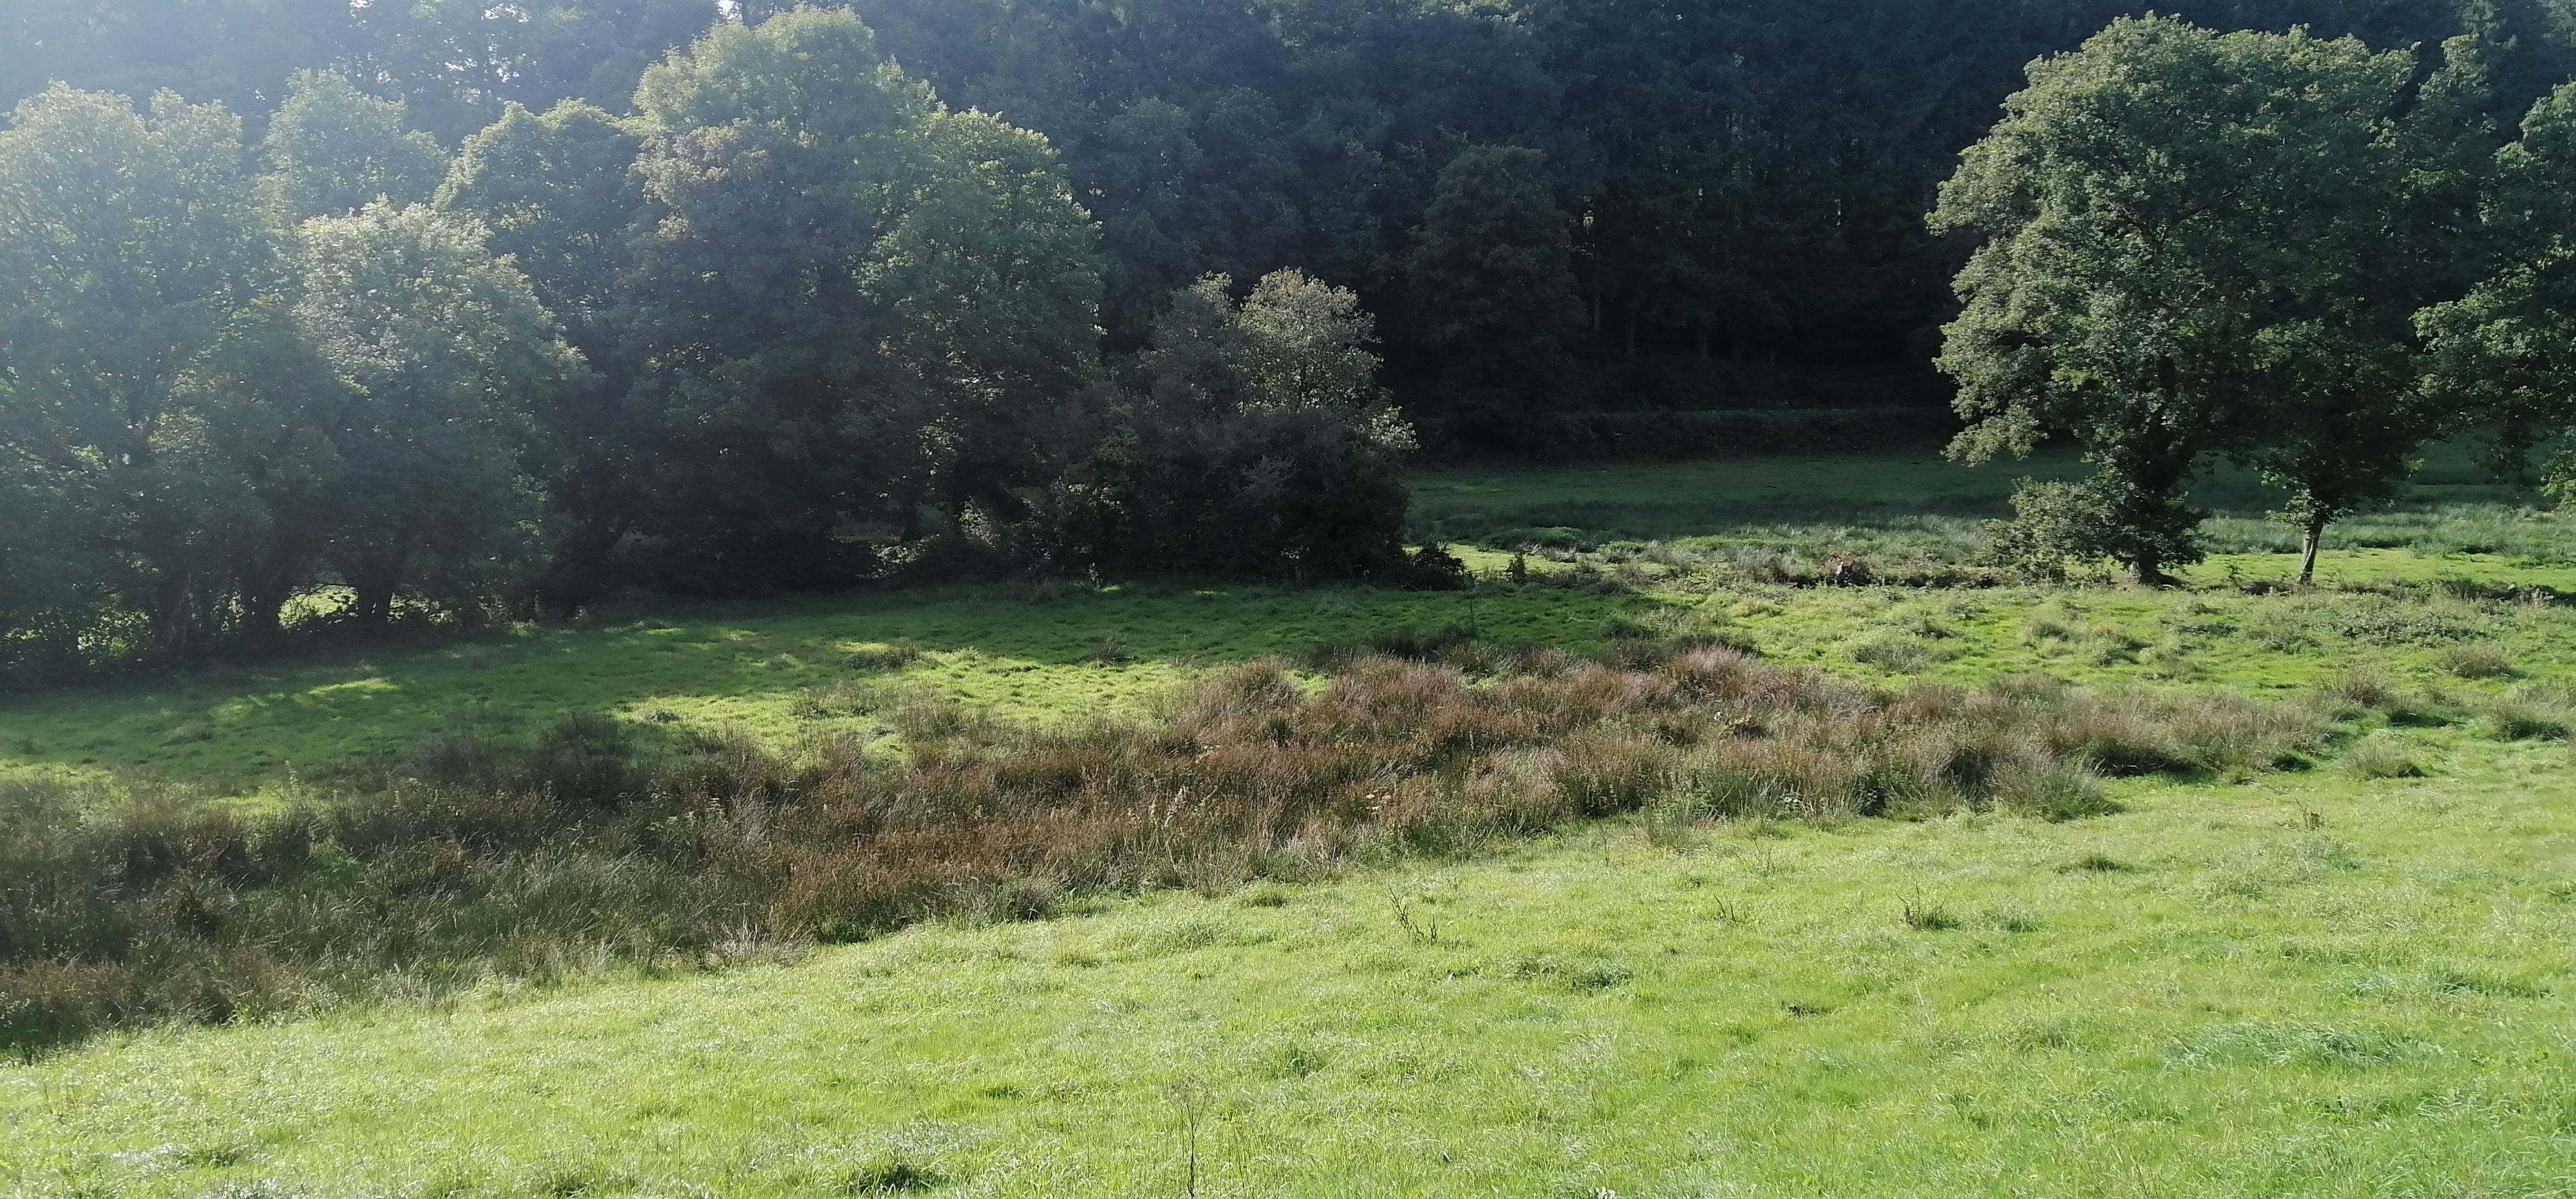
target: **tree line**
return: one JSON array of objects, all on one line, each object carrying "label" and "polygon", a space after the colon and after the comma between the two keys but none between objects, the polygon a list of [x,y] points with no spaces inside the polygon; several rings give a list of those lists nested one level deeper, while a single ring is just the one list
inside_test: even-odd
[{"label": "tree line", "polygon": [[981,112],[951,109],[884,54],[847,10],[796,9],[752,25],[726,21],[642,74],[629,118],[574,100],[538,113],[513,105],[454,151],[406,125],[404,107],[324,70],[297,73],[253,148],[230,110],[161,92],[140,109],[120,94],[54,86],[18,104],[0,141],[0,647],[22,674],[272,641],[316,585],[345,589],[332,619],[380,627],[406,612],[468,620],[531,607],[577,608],[629,587],[699,595],[833,588],[874,577],[1118,570],[1405,577],[1397,460],[1412,436],[1380,388],[1372,322],[1351,291],[1284,269],[1244,283],[1211,274],[1168,293],[1134,354],[1102,355],[1100,235],[1044,138]]},{"label": "tree line", "polygon": [[[1452,440],[1504,449],[1546,444],[1567,407],[1758,402],[1780,386],[1743,375],[1775,362],[1789,372],[1876,363],[1901,376],[1932,356],[1962,250],[1920,220],[1959,151],[1982,136],[2033,57],[2068,50],[2113,19],[2149,7],[2132,0],[1017,0],[853,0],[884,54],[954,107],[987,112],[1049,139],[1079,204],[1100,222],[1103,324],[1113,349],[1136,350],[1169,293],[1213,272],[1247,282],[1291,266],[1353,290],[1376,316],[1390,381],[1410,411]],[[17,0],[0,19],[0,102],[59,81],[146,98],[163,86],[263,122],[300,68],[329,67],[404,108],[413,124],[452,148],[518,103],[538,113],[571,99],[623,116],[643,68],[724,18],[753,24],[787,6],[775,0],[560,0],[507,6],[447,0]],[[2204,27],[2351,34],[2378,48],[2431,47],[2465,32],[2482,38],[2498,109],[2512,117],[2576,67],[2562,0],[2181,0],[2152,7]]]},{"label": "tree line", "polygon": [[272,641],[318,584],[345,589],[332,621],[575,610],[628,590],[735,595],[1005,572],[1201,571],[1288,577],[1411,577],[1397,467],[1420,423],[1499,446],[1542,440],[1635,358],[1930,361],[1956,379],[1971,457],[2073,434],[2101,469],[2086,484],[2027,492],[2000,546],[2036,564],[2107,554],[2152,580],[2193,554],[2190,478],[2231,456],[2290,486],[2309,532],[2388,493],[2430,433],[2491,422],[2508,471],[2558,427],[2559,81],[2576,72],[2555,0],[2211,0],[2176,17],[2115,20],[2119,5],[1928,0],[1533,0],[1504,6],[1346,0],[865,0],[853,11],[673,0],[573,0],[543,7],[255,0],[26,0],[0,46],[0,89],[20,96],[0,148],[0,649],[18,673]]},{"label": "tree line", "polygon": [[2002,117],[1941,187],[1930,225],[1978,242],[1956,283],[1963,310],[1948,326],[1938,365],[1958,382],[1957,411],[1970,422],[1952,451],[1972,461],[2031,450],[2043,437],[2071,435],[2096,469],[2081,482],[2024,488],[1997,547],[2029,568],[2054,572],[2070,558],[2115,558],[2149,583],[2201,555],[2188,485],[2216,462],[2233,459],[2288,493],[2282,516],[2304,533],[2299,582],[2311,580],[2320,539],[2331,522],[2396,496],[2427,442],[2492,428],[2489,467],[2502,478],[2566,493],[2576,482],[2576,457],[2532,458],[2576,413],[2576,82],[2557,85],[2523,111],[2495,83],[2496,46],[2474,33],[2429,48],[2374,51],[2357,38],[2207,29],[2156,17],[2118,20],[2075,52],[2036,61]]}]

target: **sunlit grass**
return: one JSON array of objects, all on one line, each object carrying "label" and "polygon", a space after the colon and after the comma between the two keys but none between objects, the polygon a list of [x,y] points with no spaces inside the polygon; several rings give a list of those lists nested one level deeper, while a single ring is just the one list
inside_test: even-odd
[{"label": "sunlit grass", "polygon": [[30,1067],[0,1067],[0,1184],[24,1195],[724,1194],[855,1194],[889,1175],[938,1180],[932,1195],[1182,1194],[1185,1105],[1201,1104],[1200,1191],[1212,1195],[2511,1195],[2552,1193],[2566,1174],[2576,912],[2564,859],[2576,822],[2562,748],[2399,730],[2434,778],[2361,781],[2338,771],[2250,786],[2127,786],[2125,814],[2060,824],[1994,816],[1815,828],[1760,824],[1666,834],[1614,823],[1475,863],[1395,863],[1320,885],[1154,896],[1042,923],[938,927],[720,975],[494,991],[446,1007],[349,1010],[290,1025],[115,1036]]},{"label": "sunlit grass", "polygon": [[[1000,714],[1041,719],[1141,709],[1181,680],[1226,662],[1270,655],[1298,657],[1319,641],[1359,640],[1397,628],[1473,630],[1489,641],[1589,648],[1617,620],[1724,633],[1775,659],[1891,682],[1920,677],[1974,682],[2031,670],[2085,683],[2174,682],[2272,690],[2300,687],[2357,667],[2428,680],[2449,678],[2438,658],[2461,642],[2479,642],[2548,676],[2576,658],[2576,609],[2493,600],[2389,599],[2370,594],[2252,595],[2227,584],[2283,575],[2275,558],[2224,556],[2188,573],[2202,591],[2148,591],[2122,587],[1970,589],[1723,587],[1713,591],[1661,567],[1642,573],[1635,591],[1537,585],[1429,593],[1254,588],[1079,592],[1035,604],[1003,588],[979,595],[871,598],[556,628],[354,665],[221,674],[147,688],[57,695],[0,708],[0,771],[99,773],[133,769],[188,781],[212,795],[258,795],[355,755],[401,755],[438,730],[525,735],[571,711],[601,711],[670,729],[738,730],[773,744],[828,730],[884,738],[891,729],[879,714],[817,713],[809,698],[832,687],[929,688]],[[2329,583],[2453,581],[2576,589],[2576,568],[2526,566],[2488,555],[2429,559],[2384,550],[2330,554],[2320,572]],[[889,670],[852,662],[897,641],[921,647],[920,656]],[[2082,626],[2069,637],[2033,637],[2030,619],[2045,608]],[[1499,575],[1509,556],[1480,550],[1464,555],[1476,570]],[[1540,560],[1541,576],[1565,569]]]},{"label": "sunlit grass", "polygon": [[2351,697],[2354,714],[2306,772],[2111,785],[2125,812],[2057,823],[1992,815],[1825,823],[1608,821],[1475,860],[1375,859],[1305,884],[1080,902],[1045,922],[939,925],[769,964],[657,977],[631,964],[566,962],[561,985],[497,981],[465,997],[342,1007],[266,1025],[109,1035],[31,1065],[0,1065],[0,1193],[36,1195],[1181,1195],[1195,1111],[1201,1194],[1446,1196],[2543,1195],[2567,1189],[2576,1040],[2576,797],[2565,740],[2576,612],[2528,589],[2576,592],[2561,517],[2510,514],[2456,470],[2326,554],[2319,589],[2297,592],[2248,491],[2186,590],[1743,586],[1690,557],[1767,538],[1801,554],[1956,543],[2034,463],[1972,473],[1926,458],[1439,476],[1422,486],[1425,513],[1572,530],[1590,567],[1530,557],[1531,586],[1499,584],[1509,552],[1462,549],[1487,584],[1462,593],[1250,587],[1009,587],[621,615],[345,665],[211,673],[164,685],[51,695],[0,706],[0,771],[147,772],[257,801],[357,756],[400,757],[436,731],[527,736],[569,711],[605,711],[652,730],[739,730],[772,745],[837,731],[894,743],[882,715],[820,696],[919,689],[1030,720],[1149,710],[1177,683],[1224,663],[1415,628],[1591,650],[1620,635],[1701,636],[1888,687],[2039,672],[2080,684]]}]

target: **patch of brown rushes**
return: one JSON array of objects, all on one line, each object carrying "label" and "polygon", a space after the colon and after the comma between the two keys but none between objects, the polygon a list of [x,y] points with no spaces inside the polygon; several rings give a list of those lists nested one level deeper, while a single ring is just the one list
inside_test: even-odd
[{"label": "patch of brown rushes", "polygon": [[1476,674],[1434,661],[1360,656],[1314,691],[1277,661],[1241,665],[1195,685],[1151,721],[1015,727],[922,698],[895,713],[909,751],[898,758],[828,737],[783,753],[724,738],[654,758],[617,722],[576,717],[525,750],[443,740],[364,788],[255,821],[173,800],[132,802],[102,816],[61,790],[22,784],[0,804],[0,1042],[26,1053],[106,1025],[170,1019],[226,1019],[339,996],[426,993],[497,974],[541,978],[621,960],[650,969],[712,964],[796,940],[859,938],[932,916],[1039,917],[1068,895],[1310,876],[1355,859],[1404,852],[1451,853],[1584,819],[1641,811],[1660,825],[1716,817],[1917,817],[1993,808],[2060,820],[2110,810],[2098,774],[2260,769],[2313,743],[2322,726],[2309,710],[2205,694],[2085,693],[2039,678],[1884,692],[1720,647],[1652,652],[1627,644],[1609,665],[1547,652],[1445,647]]}]

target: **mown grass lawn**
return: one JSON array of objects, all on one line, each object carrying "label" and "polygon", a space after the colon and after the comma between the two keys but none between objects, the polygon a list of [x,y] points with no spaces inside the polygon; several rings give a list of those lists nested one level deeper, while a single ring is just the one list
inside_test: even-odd
[{"label": "mown grass lawn", "polygon": [[1664,830],[1598,825],[1481,861],[1392,863],[1309,885],[1143,897],[1044,922],[934,927],[727,973],[495,990],[433,1007],[351,1009],[283,1025],[126,1034],[0,1073],[0,1184],[24,1195],[1183,1195],[1194,1111],[1201,1195],[1621,1195],[2544,1196],[2576,1187],[2576,804],[2562,744],[2498,744],[2435,729],[2402,733],[2433,777],[2364,782],[2332,769],[2244,785],[2129,784],[2124,814],[2060,824],[1994,817]]}]

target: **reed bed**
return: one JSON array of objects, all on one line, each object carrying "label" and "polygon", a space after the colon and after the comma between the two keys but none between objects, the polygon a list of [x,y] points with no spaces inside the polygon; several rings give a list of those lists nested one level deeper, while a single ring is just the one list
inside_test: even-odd
[{"label": "reed bed", "polygon": [[1923,818],[1974,808],[2063,820],[2109,811],[2102,775],[2268,769],[2314,746],[2326,726],[2313,709],[2205,693],[2077,690],[2043,678],[1882,691],[1723,647],[1620,646],[1604,660],[1432,641],[1401,655],[1335,656],[1336,672],[1319,681],[1275,660],[1238,666],[1194,684],[1153,718],[1051,728],[1006,724],[925,695],[896,703],[902,753],[826,736],[781,750],[722,736],[657,751],[605,716],[572,717],[527,746],[451,737],[271,816],[248,820],[169,794],[141,794],[109,806],[60,786],[19,782],[0,798],[0,1044],[26,1054],[117,1024],[254,1017],[337,1000],[435,995],[494,979],[547,979],[608,968],[703,969],[813,941],[861,938],[934,917],[1042,918],[1073,896],[1314,877],[1375,856],[1462,853],[1579,821],[1639,812],[1654,828],[1714,819]]}]

